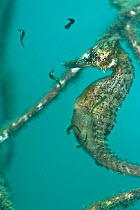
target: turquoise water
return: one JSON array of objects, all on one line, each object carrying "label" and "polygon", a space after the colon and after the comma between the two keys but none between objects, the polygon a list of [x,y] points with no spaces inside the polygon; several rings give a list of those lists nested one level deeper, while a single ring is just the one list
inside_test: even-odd
[{"label": "turquoise water", "polygon": [[[16,135],[9,140],[12,151],[10,164],[6,171],[6,175],[14,202],[17,210],[79,210],[96,200],[100,200],[115,194],[139,187],[139,182],[138,178],[121,175],[110,171],[96,165],[91,157],[81,149],[76,148],[77,142],[73,134],[67,135],[66,130],[70,123],[73,110],[73,105],[75,100],[85,87],[93,81],[106,75],[97,69],[88,68],[83,71],[78,79],[68,85],[66,90],[42,112],[42,114],[32,121]],[[49,72],[54,68],[56,77],[60,77],[65,71],[61,64],[64,61],[74,59],[82,54],[90,47],[96,45],[96,39],[104,34],[108,26],[113,23],[117,14],[116,10],[111,8],[108,0],[66,1],[59,0],[45,1],[46,0],[39,1],[19,0],[14,11],[12,29],[8,42],[7,69],[7,75],[12,82],[11,91],[13,95],[13,101],[10,102],[14,105],[12,113],[13,119],[15,119],[31,107],[46,94],[49,89],[56,83],[48,77]],[[139,150],[139,141],[140,137],[139,128],[140,105],[139,94],[139,67],[130,50],[123,44],[125,48],[130,54],[131,58],[135,67],[135,73],[136,77],[130,92],[118,114],[116,125],[109,137],[109,144],[113,151],[117,153],[120,157],[129,159],[131,161],[140,163]],[[24,41],[25,49],[21,45],[19,38],[20,37],[19,28],[25,30],[26,34]],[[68,31],[63,26],[68,23],[67,18],[75,18],[75,23]],[[135,209],[140,209],[140,203],[137,203]]]}]

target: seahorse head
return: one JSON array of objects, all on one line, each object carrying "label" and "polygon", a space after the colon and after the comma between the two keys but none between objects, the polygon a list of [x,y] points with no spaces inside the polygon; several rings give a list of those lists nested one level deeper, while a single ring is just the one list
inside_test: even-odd
[{"label": "seahorse head", "polygon": [[95,47],[91,48],[88,50],[82,55],[80,59],[77,59],[73,61],[67,62],[64,63],[64,66],[68,68],[72,68],[79,67],[81,68],[90,66],[99,68],[102,70],[112,69],[117,65],[118,61],[118,50],[120,50],[120,47],[119,40],[115,38],[109,38],[111,39],[106,39],[99,42]]}]

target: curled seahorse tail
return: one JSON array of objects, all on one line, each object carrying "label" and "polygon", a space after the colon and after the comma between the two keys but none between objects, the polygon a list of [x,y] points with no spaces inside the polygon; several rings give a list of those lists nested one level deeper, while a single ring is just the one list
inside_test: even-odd
[{"label": "curled seahorse tail", "polygon": [[96,144],[94,144],[94,148],[87,148],[86,146],[86,149],[90,154],[92,156],[95,158],[96,162],[102,165],[108,169],[111,169],[113,171],[117,171],[115,172],[122,173],[128,175],[140,177],[140,166],[136,164],[130,163],[126,160],[122,160],[117,156],[113,153],[111,151],[108,147],[108,145],[104,143],[98,143],[98,140]]}]

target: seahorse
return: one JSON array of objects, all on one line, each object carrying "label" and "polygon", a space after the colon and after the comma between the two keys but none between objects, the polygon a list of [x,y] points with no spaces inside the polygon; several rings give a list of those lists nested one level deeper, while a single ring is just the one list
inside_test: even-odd
[{"label": "seahorse", "polygon": [[78,67],[82,68],[90,66],[94,67],[98,67],[102,71],[112,70],[112,74],[108,76],[98,80],[89,85],[76,100],[74,107],[73,115],[71,123],[75,135],[78,141],[83,148],[94,158],[96,163],[107,168],[117,172],[134,176],[140,176],[140,166],[121,159],[116,156],[108,147],[107,138],[114,126],[116,121],[116,114],[121,105],[125,98],[128,94],[132,84],[134,77],[134,68],[130,59],[127,54],[121,46],[118,37],[113,37],[106,39],[102,39],[95,47],[91,48],[78,59],[68,62],[63,63],[67,68]]}]

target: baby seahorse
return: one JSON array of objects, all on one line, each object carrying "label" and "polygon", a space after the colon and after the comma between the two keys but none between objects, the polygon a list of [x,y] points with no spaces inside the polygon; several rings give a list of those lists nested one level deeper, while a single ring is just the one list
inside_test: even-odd
[{"label": "baby seahorse", "polygon": [[120,173],[127,174],[134,176],[140,176],[140,165],[130,163],[125,160],[120,159],[109,150],[107,143],[107,137],[112,130],[115,124],[116,117],[116,113],[118,109],[121,105],[129,91],[133,81],[134,77],[134,69],[130,60],[127,54],[120,45],[118,38],[112,38],[100,41],[98,45],[93,48],[90,48],[81,58],[74,61],[66,62],[64,64],[67,68],[92,66],[93,67],[97,67],[104,71],[108,70],[112,70],[113,73],[109,76],[105,77],[94,82],[87,87],[77,99],[74,106],[74,110],[72,120],[72,128],[77,139],[82,147],[94,158],[96,163],[107,168]]}]

